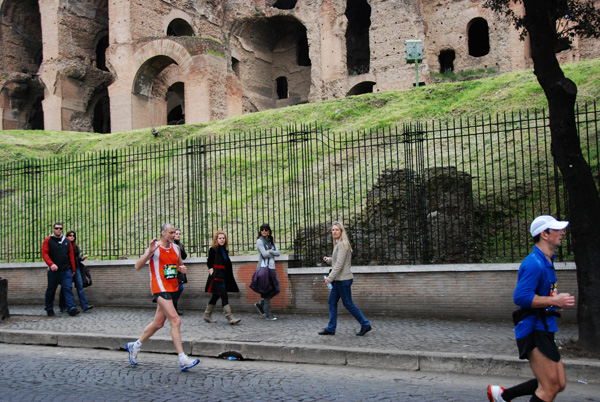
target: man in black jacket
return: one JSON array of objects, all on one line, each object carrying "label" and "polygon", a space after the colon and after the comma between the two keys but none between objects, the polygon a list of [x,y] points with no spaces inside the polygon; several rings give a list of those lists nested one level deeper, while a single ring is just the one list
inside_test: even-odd
[{"label": "man in black jacket", "polygon": [[[173,303],[176,310],[179,315],[183,315],[183,313],[178,310],[178,301],[180,296],[184,289],[183,283],[187,283],[187,278],[186,274],[178,273],[178,277],[179,287],[177,292],[173,296]],[[187,254],[185,251],[184,245],[180,242],[181,236],[181,231],[179,228],[175,228],[175,238],[174,243],[178,245],[179,247],[182,260],[184,260],[187,258]]]},{"label": "man in black jacket", "polygon": [[73,291],[73,273],[75,269],[75,260],[73,247],[70,242],[63,234],[63,224],[57,221],[53,227],[53,235],[47,237],[44,241],[42,247],[42,256],[48,267],[48,284],[45,296],[45,308],[48,316],[54,316],[53,303],[58,285],[63,289],[68,312],[71,317],[80,313],[75,304],[75,299]]}]

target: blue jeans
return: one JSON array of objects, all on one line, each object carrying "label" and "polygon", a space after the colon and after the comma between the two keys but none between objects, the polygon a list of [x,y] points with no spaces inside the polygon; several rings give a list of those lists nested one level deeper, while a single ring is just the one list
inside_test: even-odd
[{"label": "blue jeans", "polygon": [[353,303],[351,293],[351,286],[353,282],[353,278],[349,280],[339,281],[335,281],[332,283],[333,287],[330,292],[329,301],[329,316],[330,320],[326,329],[331,332],[335,333],[337,324],[337,308],[340,297],[344,306],[360,324],[362,329],[370,326],[370,322],[365,317],[356,305]]},{"label": "blue jeans", "polygon": [[65,308],[70,312],[76,309],[74,294],[72,289],[73,277],[71,270],[61,271],[54,271],[48,270],[47,274],[48,280],[48,284],[45,295],[45,311],[54,311],[53,305],[56,291],[58,286],[61,285],[61,292],[64,291]]},{"label": "blue jeans", "polygon": [[[84,291],[82,278],[80,269],[76,269],[76,270],[73,276],[73,282],[76,288],[81,307],[84,310],[90,306],[85,295]],[[62,286],[59,296],[59,307],[61,311],[67,310],[64,293],[64,289]]]}]

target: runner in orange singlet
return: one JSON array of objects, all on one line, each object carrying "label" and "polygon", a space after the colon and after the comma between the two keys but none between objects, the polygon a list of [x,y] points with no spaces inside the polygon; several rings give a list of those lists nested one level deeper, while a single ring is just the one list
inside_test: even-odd
[{"label": "runner in orange singlet", "polygon": [[157,310],[153,321],[147,326],[138,340],[126,344],[126,348],[129,353],[129,360],[132,365],[137,365],[137,356],[143,343],[162,327],[168,318],[171,325],[171,334],[174,345],[179,355],[179,364],[182,372],[198,364],[199,360],[188,357],[183,351],[180,329],[181,320],[173,304],[173,295],[178,289],[177,272],[187,273],[187,268],[183,264],[178,246],[173,243],[175,235],[175,227],[168,222],[161,226],[161,238],[159,242],[155,237],[145,252],[135,264],[135,269],[139,270],[149,262],[152,296],[153,302],[157,303]]}]

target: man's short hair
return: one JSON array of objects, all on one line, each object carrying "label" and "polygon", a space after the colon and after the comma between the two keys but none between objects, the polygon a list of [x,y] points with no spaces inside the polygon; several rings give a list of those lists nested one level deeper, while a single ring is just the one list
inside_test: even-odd
[{"label": "man's short hair", "polygon": [[[541,233],[540,233],[533,237],[533,240],[534,244],[540,243],[539,242],[541,238]],[[550,229],[547,229],[542,232],[550,233]]]},{"label": "man's short hair", "polygon": [[166,231],[166,228],[169,227],[173,227],[173,225],[172,224],[167,222],[168,223],[164,223],[161,227],[161,232]]}]

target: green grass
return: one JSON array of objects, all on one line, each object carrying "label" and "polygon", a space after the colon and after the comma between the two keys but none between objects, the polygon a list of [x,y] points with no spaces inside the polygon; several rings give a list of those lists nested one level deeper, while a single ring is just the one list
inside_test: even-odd
[{"label": "green grass", "polygon": [[[160,127],[158,138],[151,135],[150,128],[110,134],[12,130],[0,131],[0,160],[7,162],[30,158],[43,158],[60,155],[75,155],[85,152],[175,141],[198,136],[223,136],[235,132],[248,132],[297,124],[317,123],[325,129],[339,132],[376,129],[418,120],[425,121],[510,112],[525,109],[539,109],[547,107],[547,101],[531,69],[518,72],[492,76],[477,80],[438,84],[417,88],[348,97],[237,116],[204,124]],[[583,104],[600,98],[600,58],[562,66],[566,76],[573,80],[578,86],[578,102]]]},{"label": "green grass", "polygon": [[[315,206],[313,222],[325,222],[334,214],[350,216],[365,207],[367,193],[376,181],[380,170],[402,166],[405,154],[403,147],[378,146],[375,152],[345,148],[354,139],[368,140],[410,122],[454,121],[500,115],[529,108],[534,110],[546,107],[545,97],[532,72],[529,70],[468,81],[440,84],[400,91],[368,94],[238,116],[204,124],[160,127],[158,137],[151,135],[150,128],[112,134],[34,131],[0,131],[0,155],[4,163],[52,157],[80,158],[87,152],[106,150],[123,150],[156,144],[166,144],[199,137],[215,138],[210,144],[219,151],[206,154],[207,168],[201,171],[208,178],[215,204],[204,212],[207,219],[234,229],[246,241],[253,237],[247,233],[248,227],[258,227],[263,216],[271,216],[262,196],[275,188],[280,215],[287,217],[296,207],[293,203],[307,202]],[[525,222],[524,199],[542,199],[540,209],[552,211],[553,194],[543,194],[538,188],[539,181],[548,179],[545,173],[536,176],[538,160],[527,160],[521,165],[522,148],[528,151],[527,138],[497,138],[485,135],[483,142],[473,144],[457,138],[450,144],[444,139],[435,140],[435,154],[428,154],[427,166],[453,166],[472,175],[478,221],[496,223],[507,232],[488,240],[484,234],[478,234],[481,248],[500,249],[511,246],[515,217]],[[180,176],[165,177],[154,172],[145,172],[145,165],[133,166],[111,174],[111,191],[118,190],[125,215],[120,215],[115,232],[101,232],[105,226],[110,227],[111,211],[99,214],[98,222],[85,220],[86,211],[102,210],[102,202],[111,196],[102,185],[106,170],[91,171],[82,183],[70,182],[60,188],[64,194],[70,194],[69,205],[77,205],[77,212],[70,218],[82,232],[100,233],[97,242],[126,242],[143,247],[144,239],[137,238],[148,231],[149,217],[137,215],[137,211],[186,211],[189,206],[181,205],[177,197],[157,200],[147,189],[149,183],[172,182],[173,187],[185,187]],[[329,147],[319,148],[319,155],[310,152],[313,148],[298,156],[312,177],[305,185],[309,195],[339,191],[342,197],[294,200],[287,190],[295,180],[303,180],[290,167],[288,144],[278,143],[270,153],[259,154],[246,150],[244,140],[260,134],[278,139],[286,127],[315,123],[324,130]],[[565,74],[578,84],[580,104],[598,99],[600,90],[600,58],[564,66]],[[52,209],[51,198],[45,199],[63,179],[58,173],[48,178],[45,191],[23,198],[23,205],[11,221],[27,222],[28,205],[50,205],[43,213],[45,223],[54,216],[64,216],[64,211]],[[273,166],[273,173],[268,179],[257,177],[248,181],[262,164]],[[25,183],[7,182],[3,187],[27,194]],[[187,171],[182,161],[160,169],[166,171]],[[230,146],[218,142],[225,137],[241,148],[236,151],[222,150]],[[512,183],[506,192],[491,187],[491,183]],[[487,204],[501,206],[505,217],[487,208]],[[318,160],[329,156],[333,159],[323,167]],[[504,158],[512,147],[516,149],[514,158]],[[515,166],[524,167],[525,173],[515,174]],[[203,244],[207,239],[196,237],[193,244]],[[158,201],[163,204],[163,209],[151,209]],[[541,144],[538,151],[546,155],[548,150]],[[332,173],[338,177],[337,184],[331,181]],[[516,180],[527,181],[527,186],[521,186]],[[135,212],[128,207],[132,203],[138,208]],[[186,172],[191,177],[197,177],[196,172]],[[597,150],[591,148],[590,153],[593,158]],[[455,146],[463,151],[454,153]],[[333,131],[327,139],[327,130]],[[244,221],[248,216],[253,222]],[[488,172],[468,169],[484,169]]]}]

